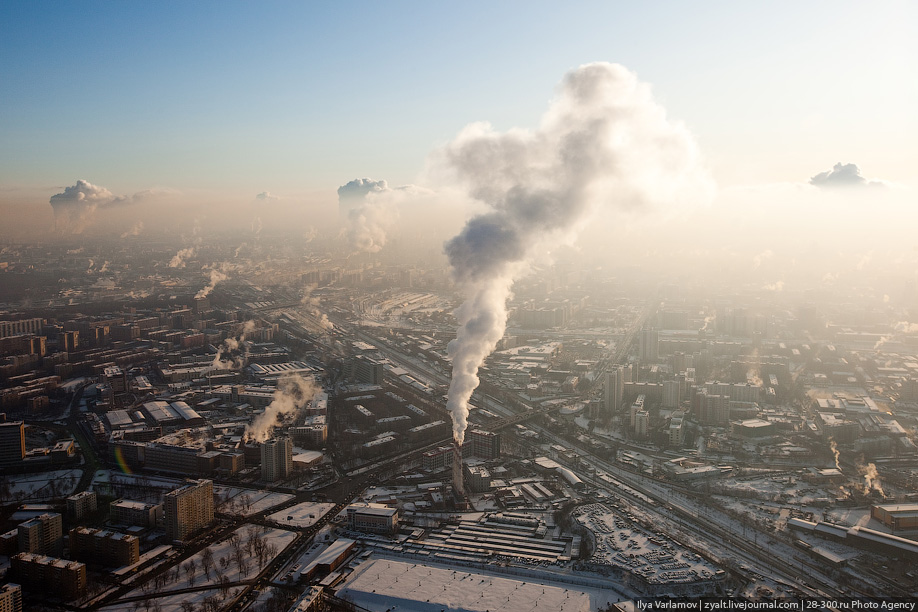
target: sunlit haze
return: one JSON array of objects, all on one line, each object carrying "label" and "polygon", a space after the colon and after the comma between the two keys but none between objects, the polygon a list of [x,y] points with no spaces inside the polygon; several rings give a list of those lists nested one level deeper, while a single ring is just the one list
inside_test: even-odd
[{"label": "sunlit haze", "polygon": [[473,612],[711,610],[916,611],[918,580],[918,2],[876,2],[544,2],[7,1],[0,2],[0,610],[97,610],[105,612]]}]

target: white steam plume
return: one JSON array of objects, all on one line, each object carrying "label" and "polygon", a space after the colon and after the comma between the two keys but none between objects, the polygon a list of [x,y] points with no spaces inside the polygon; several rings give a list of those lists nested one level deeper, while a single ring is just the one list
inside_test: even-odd
[{"label": "white steam plume", "polygon": [[[245,339],[247,334],[255,330],[255,323],[252,319],[245,322],[239,336],[226,338],[218,349],[212,364],[213,369],[228,370],[240,370],[245,364],[245,360],[248,354],[246,349],[242,355],[235,354],[239,349]],[[224,359],[226,355],[231,355],[232,359]]]},{"label": "white steam plume", "polygon": [[313,398],[318,388],[314,381],[306,379],[297,374],[282,378],[279,382],[271,402],[262,414],[258,415],[246,430],[246,438],[258,442],[263,442],[268,439],[273,428],[283,416],[304,408]]},{"label": "white steam plume", "polygon": [[830,449],[833,454],[834,458],[835,466],[841,472],[840,461],[840,453],[838,449],[838,446],[834,439],[830,439]]},{"label": "white steam plume", "polygon": [[139,235],[142,231],[144,227],[144,224],[141,220],[132,226],[131,229],[121,234],[121,238],[123,239],[130,236],[135,236]]},{"label": "white steam plume", "polygon": [[906,321],[902,321],[897,323],[894,327],[895,331],[904,333],[909,334],[918,333],[918,323],[910,323]]},{"label": "white steam plume", "polygon": [[573,239],[599,205],[620,209],[634,209],[653,202],[673,202],[711,196],[713,185],[700,163],[694,143],[685,128],[668,122],[664,109],[653,100],[648,85],[639,82],[634,74],[619,65],[598,62],[575,69],[565,76],[558,94],[535,131],[513,130],[500,134],[484,123],[469,125],[443,152],[446,164],[453,169],[473,197],[490,206],[492,211],[472,218],[461,232],[445,244],[454,277],[466,299],[456,312],[459,329],[448,350],[453,366],[448,402],[456,442],[462,444],[467,424],[470,397],[479,383],[478,368],[506,331],[507,303],[514,280],[524,273],[536,254]]},{"label": "white steam plume", "polygon": [[86,274],[90,274],[93,271],[95,264],[94,260],[91,258],[87,261],[89,261],[88,269],[86,270]]},{"label": "white steam plume", "polygon": [[196,247],[190,247],[179,250],[169,263],[169,268],[184,268],[186,264],[186,260],[192,258],[196,253]]},{"label": "white steam plume", "polygon": [[859,466],[859,471],[864,477],[865,484],[864,487],[864,493],[868,494],[872,491],[876,491],[885,497],[885,493],[882,487],[878,471],[874,463],[869,463],[865,466]]},{"label": "white steam plume", "polygon": [[108,271],[108,267],[110,263],[108,260],[104,261],[103,266],[97,271],[101,274],[102,274]]},{"label": "white steam plume", "polygon": [[431,194],[429,190],[413,185],[389,187],[385,180],[376,181],[368,178],[354,180],[338,188],[339,204],[339,211],[347,224],[343,234],[355,252],[377,253],[387,244],[389,231],[399,218],[399,203],[407,198]]},{"label": "white steam plume", "polygon": [[202,298],[208,296],[214,289],[219,282],[226,280],[228,276],[219,270],[213,268],[210,272],[210,281],[208,285],[203,288],[196,294],[195,298]]}]

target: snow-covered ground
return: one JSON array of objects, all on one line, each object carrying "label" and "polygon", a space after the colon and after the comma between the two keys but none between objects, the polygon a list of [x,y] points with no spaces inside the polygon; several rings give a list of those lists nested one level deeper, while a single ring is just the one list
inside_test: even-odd
[{"label": "snow-covered ground", "polygon": [[67,496],[72,493],[79,481],[82,471],[78,469],[71,469],[67,470],[57,470],[33,474],[4,476],[0,484],[0,501],[15,500],[19,502],[34,502]]},{"label": "snow-covered ground", "polygon": [[386,559],[370,559],[357,566],[338,595],[370,610],[396,609],[402,612],[440,612],[446,607],[452,612],[507,612],[540,610],[585,612],[602,608],[617,599],[612,592],[530,579],[524,581],[484,572],[472,572]]},{"label": "snow-covered ground", "polygon": [[274,492],[214,485],[214,494],[218,502],[217,511],[244,517],[258,513],[294,499],[293,495]]},{"label": "snow-covered ground", "polygon": [[[135,612],[142,609],[151,609],[158,604],[158,612],[184,612],[187,608],[182,607],[183,602],[188,602],[194,605],[194,610],[199,610],[208,598],[213,598],[222,604],[228,598],[234,596],[229,594],[224,598],[218,588],[199,591],[173,594],[156,597],[151,596],[137,607],[137,602],[127,602],[111,604],[98,609],[103,612]],[[145,608],[142,604],[149,604],[151,608]]]},{"label": "snow-covered ground", "polygon": [[[220,542],[211,545],[158,577],[148,581],[125,595],[125,599],[141,596],[160,603],[163,610],[181,610],[181,601],[195,601],[196,605],[209,596],[216,596],[221,603],[236,595],[241,586],[227,586],[230,584],[252,578],[293,542],[296,536],[295,532],[252,525],[244,525]],[[133,603],[127,602],[106,606],[101,610],[133,610]],[[212,586],[217,588],[191,593],[168,595],[180,589],[198,588]],[[227,585],[221,589],[220,584]]]},{"label": "snow-covered ground", "polygon": [[267,520],[276,522],[285,526],[301,528],[307,528],[313,525],[327,512],[334,508],[335,504],[331,503],[325,503],[305,502],[267,516]]}]

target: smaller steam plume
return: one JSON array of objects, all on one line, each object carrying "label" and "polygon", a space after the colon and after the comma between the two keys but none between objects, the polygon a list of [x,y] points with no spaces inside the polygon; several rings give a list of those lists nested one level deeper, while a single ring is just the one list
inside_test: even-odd
[{"label": "smaller steam plume", "polygon": [[169,263],[169,268],[184,268],[187,260],[195,256],[196,252],[196,247],[190,247],[179,250]]},{"label": "smaller steam plume", "polygon": [[208,296],[214,289],[218,283],[227,280],[228,276],[219,270],[213,268],[210,272],[210,281],[208,285],[203,288],[196,294],[195,298],[202,298]]},{"label": "smaller steam plume", "polygon": [[313,284],[306,287],[303,297],[301,299],[301,304],[308,309],[310,313],[314,316],[318,324],[323,330],[328,331],[334,329],[334,325],[331,323],[326,314],[321,312],[318,307],[320,303],[319,298],[310,295],[317,285]]},{"label": "smaller steam plume", "polygon": [[841,472],[840,461],[840,453],[837,444],[834,439],[830,439],[830,449],[833,454],[834,458],[835,466]]},{"label": "smaller steam plume", "polygon": [[877,492],[881,495],[885,497],[885,493],[882,487],[878,471],[874,463],[869,463],[865,466],[859,466],[859,471],[864,478],[865,483],[864,488],[864,493],[868,494],[873,491]]},{"label": "smaller steam plume", "polygon": [[245,437],[249,440],[257,442],[263,442],[269,439],[272,430],[284,416],[291,414],[303,409],[313,398],[318,389],[316,382],[304,378],[297,373],[283,378],[279,381],[271,403],[266,407],[265,412],[257,416],[253,422],[247,427]]},{"label": "smaller steam plume", "polygon": [[89,261],[88,269],[86,270],[86,274],[90,274],[93,271],[95,264],[94,260],[91,258],[87,261]]},{"label": "smaller steam plume", "polygon": [[105,261],[102,266],[98,271],[98,273],[102,274],[108,271],[108,267],[110,263],[109,261]]},{"label": "smaller steam plume", "polygon": [[130,236],[137,236],[143,231],[144,225],[143,221],[139,221],[132,226],[129,230],[121,234],[121,238],[123,239]]},{"label": "smaller steam plume", "polygon": [[856,164],[851,163],[847,164],[843,164],[839,162],[835,164],[831,170],[820,173],[810,178],[809,183],[817,187],[826,188],[879,187],[884,187],[885,185],[882,181],[868,180],[861,175],[860,170]]},{"label": "smaller steam plume", "polygon": [[895,331],[907,334],[911,334],[918,333],[918,323],[910,323],[906,321],[900,321],[895,326]]},{"label": "smaller steam plume", "polygon": [[245,360],[248,354],[247,350],[241,351],[246,335],[255,330],[255,323],[253,320],[245,321],[242,331],[239,336],[225,339],[217,351],[217,353],[212,363],[213,369],[226,370],[240,370],[245,364]]}]

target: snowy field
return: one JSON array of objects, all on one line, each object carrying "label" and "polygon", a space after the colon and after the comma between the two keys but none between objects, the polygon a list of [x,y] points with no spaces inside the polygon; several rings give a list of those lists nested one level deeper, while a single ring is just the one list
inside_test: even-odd
[{"label": "snowy field", "polygon": [[294,499],[294,495],[249,489],[214,485],[214,493],[218,503],[216,511],[246,517],[266,510]]},{"label": "snowy field", "polygon": [[267,520],[281,524],[285,526],[301,528],[308,528],[317,522],[323,515],[331,510],[336,505],[332,503],[325,503],[305,502],[267,516]]},{"label": "snowy field", "polygon": [[0,501],[35,502],[68,496],[72,493],[79,481],[82,471],[77,469],[51,471],[34,474],[5,476],[0,479]]},{"label": "snowy field", "polygon": [[[171,610],[165,606],[175,604],[175,610],[180,610],[181,600],[196,601],[198,606],[206,597],[214,597],[221,604],[236,595],[243,586],[229,586],[235,583],[255,577],[258,573],[294,541],[296,533],[286,530],[266,528],[254,525],[244,525],[222,541],[211,545],[168,571],[145,583],[127,594],[124,598],[145,597],[151,602],[158,601],[164,610]],[[111,604],[101,610],[134,610],[132,602]],[[200,588],[208,586],[216,588],[192,593],[168,595],[181,589]]]},{"label": "snowy field", "polygon": [[599,609],[616,600],[611,592],[540,582],[536,579],[520,580],[484,573],[462,571],[385,559],[371,559],[358,566],[338,595],[368,610],[398,610],[402,612],[441,612],[444,608],[454,612],[508,612],[538,610],[557,612],[586,612]]}]

